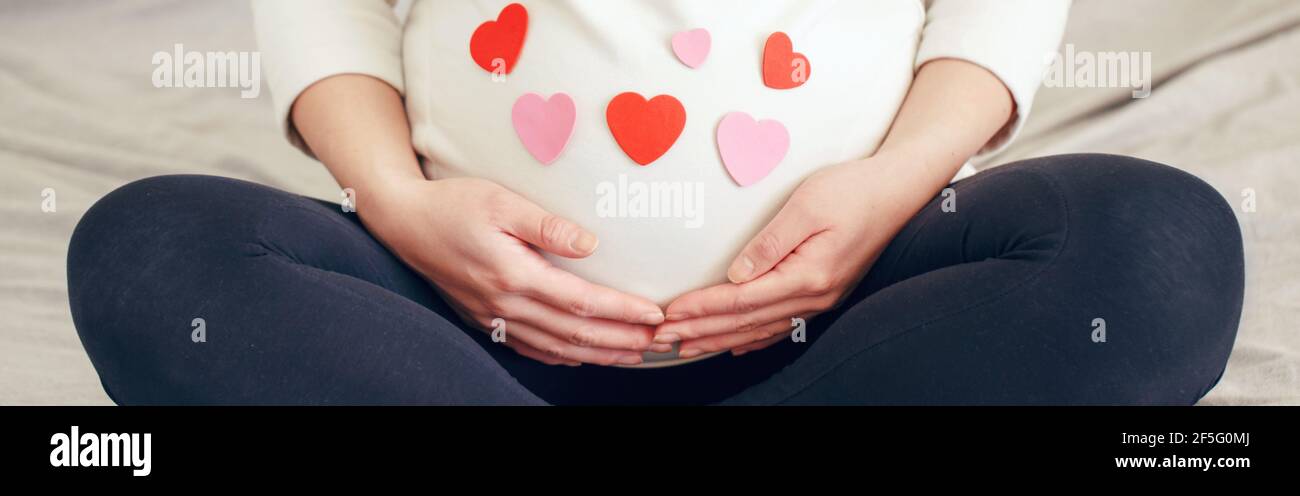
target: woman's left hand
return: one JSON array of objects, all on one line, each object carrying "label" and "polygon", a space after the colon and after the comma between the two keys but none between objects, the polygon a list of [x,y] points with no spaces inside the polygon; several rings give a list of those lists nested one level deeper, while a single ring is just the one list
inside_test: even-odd
[{"label": "woman's left hand", "polygon": [[737,355],[779,342],[791,329],[791,318],[810,316],[832,308],[851,290],[905,223],[943,188],[966,160],[977,153],[1016,113],[1011,93],[999,78],[985,68],[960,59],[942,58],[925,63],[919,70],[886,138],[872,157],[828,167],[810,176],[799,186],[776,217],[745,248],[728,269],[729,283],[690,292],[669,303],[665,322],[656,328],[656,343],[680,342],[679,355],[686,358],[730,348]]},{"label": "woman's left hand", "polygon": [[677,298],[666,309],[666,322],[657,327],[654,340],[659,343],[681,342],[678,353],[683,359],[729,348],[737,355],[774,344],[792,332],[792,318],[807,318],[832,308],[854,287],[897,232],[934,192],[910,180],[903,163],[875,157],[831,166],[812,175],[798,187],[780,211],[732,262],[726,276],[732,282],[693,291]]}]

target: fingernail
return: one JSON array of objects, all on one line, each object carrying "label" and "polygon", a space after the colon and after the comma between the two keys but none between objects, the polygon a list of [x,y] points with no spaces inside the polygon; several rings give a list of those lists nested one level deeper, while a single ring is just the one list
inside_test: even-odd
[{"label": "fingernail", "polygon": [[683,320],[687,319],[690,315],[683,313],[671,313],[666,316],[666,320],[670,321]]},{"label": "fingernail", "polygon": [[657,343],[650,346],[650,351],[658,353],[666,353],[672,351],[672,344],[663,344]]},{"label": "fingernail", "polygon": [[590,254],[595,250],[598,244],[598,239],[593,235],[583,231],[571,244],[571,248],[577,252],[584,254]]},{"label": "fingernail", "polygon": [[660,344],[670,344],[680,340],[679,335],[672,333],[662,333],[664,334],[659,334],[654,337],[654,342]]},{"label": "fingernail", "polygon": [[636,365],[642,363],[643,359],[640,355],[628,355],[630,356],[625,356],[618,359],[618,364],[629,365]]},{"label": "fingernail", "polygon": [[732,356],[737,357],[741,356],[750,351],[751,350],[745,349],[747,350],[732,350]]},{"label": "fingernail", "polygon": [[701,354],[701,350],[692,348],[687,348],[685,349],[681,349],[678,354],[679,358],[687,359],[692,358]]},{"label": "fingernail", "polygon": [[664,316],[662,312],[655,311],[657,312],[650,312],[643,314],[641,319],[642,323],[649,325],[658,325],[664,321]]},{"label": "fingernail", "polygon": [[754,262],[747,256],[743,256],[741,259],[741,263],[732,267],[728,274],[728,278],[733,282],[739,283],[744,282],[753,271],[754,269]]},{"label": "fingernail", "polygon": [[567,366],[573,367],[577,367],[581,366],[581,362],[564,362],[563,364]]}]

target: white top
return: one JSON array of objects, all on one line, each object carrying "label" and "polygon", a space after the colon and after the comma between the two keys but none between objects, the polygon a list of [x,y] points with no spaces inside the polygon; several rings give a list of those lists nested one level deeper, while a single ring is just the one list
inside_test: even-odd
[{"label": "white top", "polygon": [[[493,180],[556,213],[583,225],[602,239],[598,252],[584,260],[551,259],[560,266],[594,282],[644,296],[663,304],[686,291],[723,282],[729,262],[775,213],[799,182],[820,167],[871,155],[885,135],[919,65],[937,58],[961,58],[985,67],[1004,82],[1016,102],[1017,114],[983,150],[988,154],[1008,142],[1023,123],[1047,65],[1063,34],[1069,0],[894,0],[854,1],[542,0],[522,1],[529,17],[522,51],[510,74],[496,78],[472,59],[469,41],[480,24],[496,19],[508,0],[416,1],[403,28],[390,5],[381,0],[253,0],[257,31],[277,115],[291,142],[307,151],[288,118],[293,101],[309,84],[332,75],[357,72],[384,80],[405,95],[415,145],[429,178],[472,176]],[[648,98],[667,93],[679,100],[687,115],[680,136],[662,156],[645,166],[635,163],[613,137],[605,115],[613,97],[630,90]],[[724,115],[736,111],[781,122],[788,132],[788,153],[766,177],[743,188],[728,172],[720,156],[717,132]],[[560,91],[572,97],[576,116],[568,146],[547,166],[529,153],[512,123],[512,107],[527,92],[547,97]],[[786,33],[811,67],[804,85],[791,89],[774,89],[763,84],[764,43],[776,31]],[[678,59],[670,41],[676,33],[697,28],[708,29],[712,44],[704,63],[694,70]]]}]

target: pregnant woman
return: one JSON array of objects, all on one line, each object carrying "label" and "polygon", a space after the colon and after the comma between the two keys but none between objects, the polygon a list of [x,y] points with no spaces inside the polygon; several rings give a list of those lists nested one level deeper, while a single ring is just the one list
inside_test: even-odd
[{"label": "pregnant woman", "polygon": [[1233,213],[1216,190],[1178,169],[1127,157],[1079,154],[1031,159],[975,174],[967,160],[1002,148],[1022,126],[1046,65],[1060,40],[1069,4],[1065,0],[695,1],[632,0],[416,1],[404,24],[379,0],[254,1],[258,33],[279,120],[291,142],[324,163],[348,195],[341,206],[238,180],[199,176],[160,176],[128,184],[100,200],[77,225],[69,255],[70,301],[77,329],[109,395],[118,403],[751,404],[1193,404],[1218,382],[1232,347],[1242,306],[1242,240]]}]

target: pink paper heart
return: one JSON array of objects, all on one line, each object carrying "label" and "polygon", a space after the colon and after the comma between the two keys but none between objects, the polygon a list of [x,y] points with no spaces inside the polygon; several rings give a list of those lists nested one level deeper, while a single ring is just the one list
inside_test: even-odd
[{"label": "pink paper heart", "polygon": [[755,121],[750,115],[742,112],[732,112],[724,116],[717,129],[717,143],[724,166],[736,182],[742,187],[754,184],[768,175],[784,158],[789,148],[789,135],[784,125],[776,120]]},{"label": "pink paper heart", "polygon": [[672,38],[671,42],[674,53],[682,63],[693,69],[698,67],[704,63],[711,49],[711,34],[705,29],[693,29],[675,34]]},{"label": "pink paper heart", "polygon": [[571,138],[576,118],[576,109],[573,100],[566,93],[556,93],[547,100],[534,93],[527,93],[517,99],[512,110],[512,120],[515,130],[524,146],[532,156],[544,165],[549,165],[559,156]]}]

